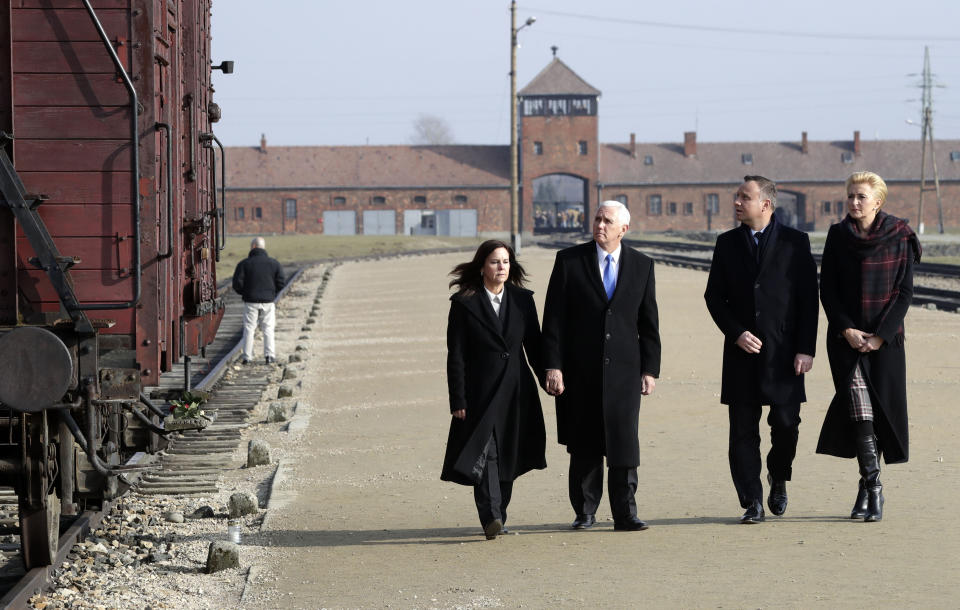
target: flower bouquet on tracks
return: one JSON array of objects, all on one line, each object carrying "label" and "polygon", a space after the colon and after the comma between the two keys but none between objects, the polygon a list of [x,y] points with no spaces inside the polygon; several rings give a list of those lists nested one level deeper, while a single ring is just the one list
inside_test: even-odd
[{"label": "flower bouquet on tracks", "polygon": [[164,418],[164,429],[168,431],[197,430],[204,429],[213,422],[214,418],[205,414],[201,407],[209,400],[209,393],[200,391],[188,391],[183,392],[179,399],[170,400],[170,408],[171,414]]}]

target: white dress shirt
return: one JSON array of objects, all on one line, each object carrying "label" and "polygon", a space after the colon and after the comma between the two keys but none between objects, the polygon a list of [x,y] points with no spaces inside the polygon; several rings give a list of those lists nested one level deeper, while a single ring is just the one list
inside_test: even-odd
[{"label": "white dress shirt", "polygon": [[495,294],[490,291],[484,285],[484,290],[495,312],[499,317],[499,313],[502,299],[505,295],[505,288],[501,290],[500,294]]},{"label": "white dress shirt", "polygon": [[614,252],[609,253],[604,250],[597,244],[595,244],[597,252],[600,277],[603,278],[604,272],[606,265],[606,256],[609,254],[613,257],[611,261],[613,277],[618,280],[619,268],[619,260],[622,249],[621,245],[618,246]]}]

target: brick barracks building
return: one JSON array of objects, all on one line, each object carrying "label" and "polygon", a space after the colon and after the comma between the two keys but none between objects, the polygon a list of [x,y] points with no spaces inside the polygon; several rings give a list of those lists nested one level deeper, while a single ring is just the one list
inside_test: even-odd
[{"label": "brick barracks building", "polygon": [[[846,214],[842,182],[851,172],[869,169],[883,176],[891,189],[884,209],[917,225],[921,146],[919,140],[862,141],[857,130],[850,141],[809,141],[805,132],[794,142],[698,142],[696,132],[687,132],[677,143],[641,143],[630,133],[627,143],[598,142],[598,100],[601,92],[588,84],[556,57],[519,93],[520,141],[521,228],[524,235],[587,230],[599,200],[616,199],[626,204],[633,215],[632,227],[645,231],[725,230],[735,225],[731,197],[745,174],[761,174],[779,184],[778,213],[782,221],[807,231],[823,230]],[[509,146],[438,145],[418,146],[269,147],[263,137],[259,147],[227,147],[227,232],[235,234],[325,233],[330,234],[422,234],[505,237],[510,231]],[[960,228],[960,140],[936,141],[945,227]],[[929,160],[923,219],[928,231],[937,228],[938,213]]]}]

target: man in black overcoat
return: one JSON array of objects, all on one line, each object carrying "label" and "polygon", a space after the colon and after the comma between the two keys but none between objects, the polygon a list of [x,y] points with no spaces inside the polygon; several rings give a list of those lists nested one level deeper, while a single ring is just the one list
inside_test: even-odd
[{"label": "man in black overcoat", "polygon": [[819,310],[817,274],[807,234],[780,223],[774,213],[777,185],[761,176],[745,176],[734,201],[735,217],[743,224],[718,236],[705,293],[706,306],[724,336],[721,402],[728,405],[730,428],[728,454],[731,472],[744,514],[741,523],[756,523],[764,520],[759,427],[762,405],[770,405],[771,448],[766,459],[770,488],[768,506],[774,515],[783,515],[787,504],[786,481],[791,480],[800,420],[800,404],[805,401],[804,376],[813,366]]},{"label": "man in black overcoat", "polygon": [[653,393],[660,370],[661,349],[652,259],[620,243],[631,221],[627,208],[617,201],[605,201],[598,207],[593,226],[594,241],[562,250],[557,254],[546,297],[543,328],[544,359],[547,391],[556,397],[558,439],[570,453],[569,496],[576,515],[573,529],[591,528],[602,494],[604,456],[608,466],[608,489],[615,529],[630,531],[646,529],[646,524],[638,518],[635,498],[639,460],[638,422],[641,396]]}]

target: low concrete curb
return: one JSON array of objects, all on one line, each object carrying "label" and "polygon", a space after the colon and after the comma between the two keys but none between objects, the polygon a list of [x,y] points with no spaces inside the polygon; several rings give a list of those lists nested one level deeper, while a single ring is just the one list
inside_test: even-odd
[{"label": "low concrete curb", "polygon": [[269,497],[267,502],[266,511],[260,525],[261,532],[269,528],[273,520],[276,513],[276,509],[286,504],[291,498],[295,496],[294,492],[286,491],[279,489],[281,482],[286,481],[288,468],[284,460],[280,460],[271,482]]}]

